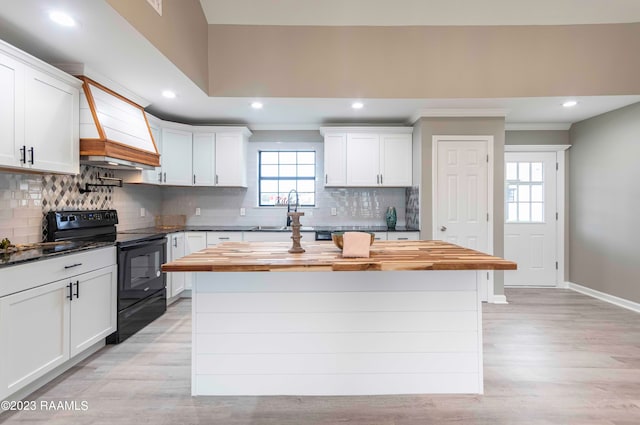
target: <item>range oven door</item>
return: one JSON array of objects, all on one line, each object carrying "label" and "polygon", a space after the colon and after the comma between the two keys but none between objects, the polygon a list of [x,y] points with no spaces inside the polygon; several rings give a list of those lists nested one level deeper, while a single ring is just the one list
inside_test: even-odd
[{"label": "range oven door", "polygon": [[166,238],[141,241],[120,246],[118,254],[118,310],[121,311],[152,295],[166,286],[165,274],[161,273],[161,265],[166,262]]}]

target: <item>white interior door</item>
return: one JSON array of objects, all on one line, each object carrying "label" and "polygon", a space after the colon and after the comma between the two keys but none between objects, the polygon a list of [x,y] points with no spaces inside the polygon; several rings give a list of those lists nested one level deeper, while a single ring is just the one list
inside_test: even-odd
[{"label": "white interior door", "polygon": [[556,246],[557,236],[557,189],[556,152],[505,152],[505,204],[504,257],[519,264],[516,271],[505,271],[504,276],[506,286],[557,286],[557,250]]},{"label": "white interior door", "polygon": [[[483,138],[434,136],[434,156],[436,163],[434,170],[434,221],[433,238],[491,254],[493,250],[489,236],[489,210],[490,202],[489,179],[489,149],[490,137]],[[480,291],[483,300],[489,300],[489,284],[490,274],[481,273],[482,278]]]}]

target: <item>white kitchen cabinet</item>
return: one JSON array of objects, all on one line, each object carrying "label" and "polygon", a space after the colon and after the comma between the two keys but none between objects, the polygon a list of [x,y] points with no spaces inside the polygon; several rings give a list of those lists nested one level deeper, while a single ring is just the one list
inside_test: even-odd
[{"label": "white kitchen cabinet", "polygon": [[347,161],[346,163],[347,148],[346,133],[339,133],[337,134],[327,134],[324,138],[324,169],[325,173],[324,180],[325,186],[346,186],[347,182]]},{"label": "white kitchen cabinet", "polygon": [[162,183],[167,185],[184,186],[191,186],[193,177],[192,170],[192,133],[187,131],[179,130],[171,128],[162,128]]},{"label": "white kitchen cabinet", "polygon": [[[226,242],[239,242],[244,240],[243,232],[224,231],[220,232],[211,231],[206,233],[206,243],[207,247],[215,246],[219,243]],[[244,235],[248,234],[250,232],[244,232]]]},{"label": "white kitchen cabinet", "polygon": [[325,161],[325,186],[352,187],[403,187],[412,185],[412,143],[411,128],[390,127],[386,128],[370,127],[351,128],[347,127],[326,127],[320,129],[324,137]]},{"label": "white kitchen cabinet", "polygon": [[193,186],[214,186],[216,183],[216,137],[215,133],[193,133]]},{"label": "white kitchen cabinet", "polygon": [[[185,256],[185,241],[184,232],[178,232],[167,235],[167,262],[176,260]],[[182,272],[171,272],[167,274],[166,284],[167,288],[167,298],[171,299],[177,296],[184,291],[186,282],[186,273]]]},{"label": "white kitchen cabinet", "polygon": [[374,240],[377,241],[382,241],[387,240],[387,232],[374,232]]},{"label": "white kitchen cabinet", "polygon": [[[206,248],[207,246],[207,232],[185,232],[185,250],[184,255],[188,255],[197,252]],[[194,273],[193,272],[189,273],[185,273],[185,282],[184,289],[190,290],[192,287],[194,279]]]},{"label": "white kitchen cabinet", "polygon": [[0,121],[0,167],[18,169],[22,171],[74,174],[79,173],[79,90],[82,84],[79,80],[0,41]]},{"label": "white kitchen cabinet", "polygon": [[420,235],[418,231],[414,232],[410,231],[404,232],[398,232],[391,231],[387,232],[387,240],[420,240]]},{"label": "white kitchen cabinet", "polygon": [[162,130],[160,126],[156,123],[147,115],[151,132],[155,143],[157,148],[160,155],[161,166],[155,168],[151,170],[144,170],[141,172],[140,181],[135,181],[140,183],[155,184],[162,184],[163,175],[162,172],[162,162],[164,157],[162,154]]},{"label": "white kitchen cabinet", "polygon": [[347,134],[347,177],[346,181],[348,186],[376,186],[380,185],[380,174],[379,165],[380,161],[379,134],[357,134]]},{"label": "white kitchen cabinet", "polygon": [[[1,281],[9,286],[4,289],[5,296],[0,297],[0,339],[2,346],[0,353],[0,399],[5,398],[33,382],[93,345],[99,342],[117,329],[117,274],[115,262],[115,248],[110,248],[57,257],[49,260],[4,268],[0,271]],[[63,279],[54,280],[57,276]]]},{"label": "white kitchen cabinet", "polygon": [[386,187],[399,187],[412,185],[412,138],[411,134],[381,134],[379,139],[380,147],[380,185]]},{"label": "white kitchen cabinet", "polygon": [[247,187],[247,132],[236,132],[230,133],[220,132],[216,134],[215,173],[215,186]]}]

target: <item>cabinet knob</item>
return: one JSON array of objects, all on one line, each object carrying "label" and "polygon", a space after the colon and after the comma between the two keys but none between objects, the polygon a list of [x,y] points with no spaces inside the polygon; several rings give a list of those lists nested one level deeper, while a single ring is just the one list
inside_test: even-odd
[{"label": "cabinet knob", "polygon": [[442,231],[446,231],[447,229],[447,227],[445,226],[441,226],[440,230]]}]

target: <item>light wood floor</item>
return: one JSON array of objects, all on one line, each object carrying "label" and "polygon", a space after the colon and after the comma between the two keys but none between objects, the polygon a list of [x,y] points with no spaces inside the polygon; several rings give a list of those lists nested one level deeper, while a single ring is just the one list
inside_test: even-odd
[{"label": "light wood floor", "polygon": [[511,289],[506,291],[510,305],[484,305],[485,392],[482,396],[279,397],[190,397],[190,300],[183,300],[171,307],[165,315],[123,344],[107,347],[29,397],[28,400],[86,400],[90,404],[87,412],[21,412],[0,414],[0,422],[56,425],[93,424],[230,424],[310,425],[323,424],[412,425],[436,424],[581,425],[599,424],[614,425],[640,425],[640,315],[568,290],[544,289]]}]

